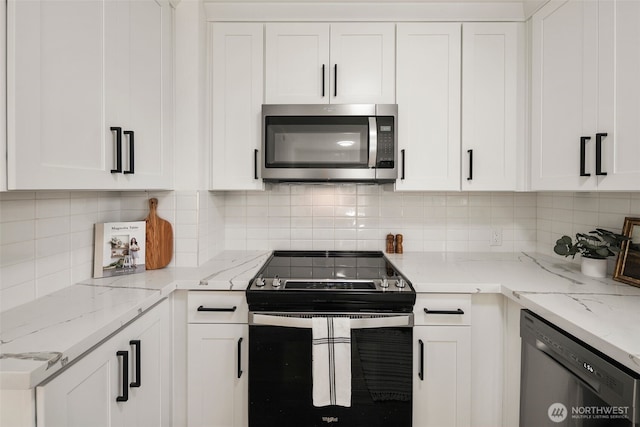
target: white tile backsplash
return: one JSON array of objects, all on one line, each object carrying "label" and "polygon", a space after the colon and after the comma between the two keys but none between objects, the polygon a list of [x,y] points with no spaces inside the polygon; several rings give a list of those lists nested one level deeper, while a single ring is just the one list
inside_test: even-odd
[{"label": "white tile backsplash", "polygon": [[[553,243],[563,234],[573,235],[599,227],[620,231],[626,216],[640,216],[640,193],[508,193],[436,192],[396,193],[385,187],[370,185],[283,185],[269,185],[266,191],[215,193],[207,191],[145,192],[21,192],[0,193],[0,310],[4,310],[91,277],[93,265],[93,227],[96,222],[140,220],[147,216],[149,196],[159,198],[158,214],[173,224],[175,248],[171,266],[190,267],[201,265],[222,250],[316,249],[321,250],[384,250],[386,233],[404,234],[404,251],[492,251],[503,252],[536,251],[552,255]],[[490,246],[489,239],[494,228],[502,232],[502,246]]]},{"label": "white tile backsplash", "polygon": [[[535,248],[536,228],[536,196],[532,194],[500,193],[395,193],[385,187],[366,185],[281,185],[271,185],[268,191],[260,194],[236,192],[227,195],[225,217],[226,247],[237,249],[282,249],[295,248],[384,250],[386,233],[404,234],[404,250],[462,251],[469,250],[471,241],[473,250],[512,251],[521,248]],[[496,227],[503,229],[503,246],[489,247],[490,231]],[[255,212],[261,212],[266,220],[259,223],[253,220]]]},{"label": "white tile backsplash", "polygon": [[218,252],[224,249],[224,197],[204,191],[168,192],[14,192],[0,193],[0,310],[5,310],[38,297],[93,277],[94,223],[102,222],[143,220],[149,212],[149,197],[159,198],[158,215],[172,224],[174,231],[174,257],[170,266],[197,266],[205,262]]},{"label": "white tile backsplash", "polygon": [[536,250],[541,253],[553,255],[553,248],[557,240],[565,234],[575,239],[575,234],[579,232],[585,233],[597,228],[603,228],[618,232],[622,230],[625,217],[640,217],[640,204],[636,203],[640,197],[640,193],[577,193],[565,192],[561,193],[537,193],[537,227]]}]

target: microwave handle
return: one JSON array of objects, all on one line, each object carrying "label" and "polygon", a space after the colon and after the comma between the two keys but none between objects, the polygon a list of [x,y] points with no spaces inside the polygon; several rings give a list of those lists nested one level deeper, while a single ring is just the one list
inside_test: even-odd
[{"label": "microwave handle", "polygon": [[368,168],[375,168],[376,164],[377,156],[377,122],[376,117],[369,117],[369,155]]}]

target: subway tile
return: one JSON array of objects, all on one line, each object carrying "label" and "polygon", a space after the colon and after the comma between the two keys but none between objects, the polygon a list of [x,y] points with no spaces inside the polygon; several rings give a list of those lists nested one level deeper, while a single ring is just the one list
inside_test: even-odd
[{"label": "subway tile", "polygon": [[8,200],[0,202],[0,222],[5,223],[5,222],[20,221],[35,219],[36,215],[35,210],[36,203],[35,200]]},{"label": "subway tile", "polygon": [[5,311],[20,305],[34,300],[36,296],[35,285],[35,280],[29,280],[12,287],[0,290],[0,311]]},{"label": "subway tile", "polygon": [[4,222],[0,223],[0,235],[2,245],[6,244],[17,243],[35,239],[35,222],[31,220],[23,221]]},{"label": "subway tile", "polygon": [[35,269],[32,261],[25,262],[4,266],[0,270],[0,289],[4,290],[23,283],[35,280]]}]

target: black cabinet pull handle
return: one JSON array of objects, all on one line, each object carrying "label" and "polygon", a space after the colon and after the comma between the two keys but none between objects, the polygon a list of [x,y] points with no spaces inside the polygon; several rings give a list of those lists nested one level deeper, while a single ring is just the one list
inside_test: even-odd
[{"label": "black cabinet pull handle", "polygon": [[337,72],[337,64],[334,64],[334,97],[337,97],[337,79],[338,81]]},{"label": "black cabinet pull handle", "polygon": [[609,135],[606,133],[596,133],[596,175],[602,176],[606,176],[607,172],[602,171],[602,138]]},{"label": "black cabinet pull handle", "polygon": [[124,402],[128,401],[128,363],[129,365],[128,356],[128,351],[117,351],[116,356],[118,357],[122,357],[122,394],[116,397],[116,402]]},{"label": "black cabinet pull handle", "polygon": [[116,132],[116,169],[111,169],[111,173],[122,173],[122,127],[110,127],[110,131]]},{"label": "black cabinet pull handle", "polygon": [[590,137],[586,137],[584,136],[580,138],[580,176],[585,177],[591,176],[591,174],[590,173],[586,173],[586,164],[585,166],[586,160],[586,143],[592,138]]},{"label": "black cabinet pull handle", "polygon": [[254,179],[259,179],[258,174],[258,157],[259,151],[258,149],[254,149]]},{"label": "black cabinet pull handle", "polygon": [[237,308],[236,306],[224,308],[220,308],[212,307],[214,308],[205,307],[201,305],[197,309],[197,311],[202,312],[235,312]]},{"label": "black cabinet pull handle", "polygon": [[325,64],[323,64],[322,67],[322,97],[325,97]]},{"label": "black cabinet pull handle", "polygon": [[401,152],[401,158],[402,156],[401,163],[401,180],[404,180],[405,178],[405,149],[402,149]]},{"label": "black cabinet pull handle", "polygon": [[241,355],[242,347],[241,345],[244,338],[240,337],[237,344],[237,359],[237,376],[238,380],[242,376],[243,372],[241,368],[241,363],[242,359]]},{"label": "black cabinet pull handle", "polygon": [[124,131],[123,134],[127,136],[128,136],[129,144],[129,170],[124,171],[123,173],[126,174],[134,174],[134,163],[135,165],[134,156],[135,151],[134,142],[134,131]]},{"label": "black cabinet pull handle", "polygon": [[456,310],[429,310],[428,308],[424,308],[425,315],[426,314],[436,314],[457,315],[463,315],[464,311],[463,310],[459,308]]},{"label": "black cabinet pull handle", "polygon": [[424,342],[421,340],[419,340],[420,352],[420,366],[418,375],[421,381],[425,380],[424,379]]},{"label": "black cabinet pull handle", "polygon": [[467,179],[468,180],[472,180],[473,178],[473,151],[474,150],[470,149],[466,151],[469,155],[469,173]]},{"label": "black cabinet pull handle", "polygon": [[134,361],[135,359],[135,380],[130,383],[130,387],[134,388],[135,387],[141,387],[141,340],[132,340],[129,342],[130,346],[135,346]]}]

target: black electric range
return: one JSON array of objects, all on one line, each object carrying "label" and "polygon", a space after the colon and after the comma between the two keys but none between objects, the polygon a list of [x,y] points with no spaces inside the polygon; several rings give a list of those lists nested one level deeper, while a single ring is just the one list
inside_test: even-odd
[{"label": "black electric range", "polygon": [[402,312],[411,312],[416,298],[415,290],[412,285],[389,261],[381,251],[274,251],[270,257],[249,284],[246,293],[249,311],[267,311],[274,310],[283,311]]}]

